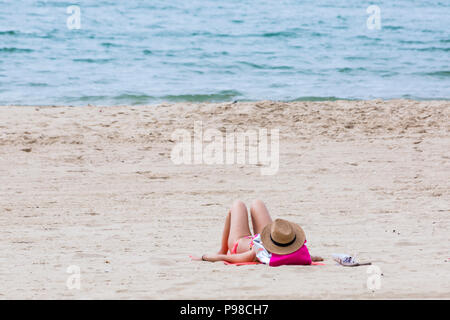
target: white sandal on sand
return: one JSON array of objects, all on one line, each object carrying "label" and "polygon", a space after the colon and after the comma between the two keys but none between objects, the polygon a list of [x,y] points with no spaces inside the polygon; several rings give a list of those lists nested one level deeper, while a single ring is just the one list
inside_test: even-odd
[{"label": "white sandal on sand", "polygon": [[333,260],[334,260],[338,263],[343,266],[352,267],[367,265],[371,265],[371,262],[363,263],[359,263],[355,258],[350,255],[346,254],[332,254]]}]

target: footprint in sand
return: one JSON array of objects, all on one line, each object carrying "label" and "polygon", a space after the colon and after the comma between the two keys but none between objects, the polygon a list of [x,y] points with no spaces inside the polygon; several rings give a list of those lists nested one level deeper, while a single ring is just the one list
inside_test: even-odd
[{"label": "footprint in sand", "polygon": [[394,245],[399,246],[418,246],[421,244],[417,243],[404,240],[401,241],[399,241]]},{"label": "footprint in sand", "polygon": [[154,264],[160,266],[170,266],[174,265],[174,262],[172,260],[168,259],[154,259],[153,261],[152,259],[152,264]]}]

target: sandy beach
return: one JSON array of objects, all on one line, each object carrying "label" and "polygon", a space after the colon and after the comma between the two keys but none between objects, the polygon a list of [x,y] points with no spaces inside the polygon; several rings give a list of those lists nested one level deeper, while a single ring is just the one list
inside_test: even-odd
[{"label": "sandy beach", "polygon": [[[87,107],[62,107],[8,106],[0,107],[0,299],[365,299],[450,299],[450,101],[373,100],[365,101],[296,102],[179,103],[148,106]],[[222,263],[192,262],[188,256],[217,252],[226,213],[235,199],[240,199],[249,205],[253,199],[262,199],[273,216],[291,220],[303,225],[311,254],[324,256],[324,266],[289,266],[273,268],[264,265],[248,266],[227,266]],[[178,129],[192,131],[197,120],[206,128],[237,131],[262,128],[279,130],[279,168],[275,174],[262,176],[259,164],[173,164],[171,153],[176,143],[171,135]],[[376,268],[361,267],[347,268],[338,265],[330,258],[333,253],[353,253],[360,261],[371,261]],[[80,271],[80,290],[67,288],[69,266],[78,266]],[[376,270],[380,271],[378,288],[368,288],[368,283]]]}]

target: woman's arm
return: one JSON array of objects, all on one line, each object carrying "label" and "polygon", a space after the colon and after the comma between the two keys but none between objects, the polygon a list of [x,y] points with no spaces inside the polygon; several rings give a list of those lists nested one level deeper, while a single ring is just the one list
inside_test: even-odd
[{"label": "woman's arm", "polygon": [[220,261],[226,261],[231,263],[246,262],[251,262],[255,261],[256,255],[254,251],[250,250],[243,253],[230,255],[222,254],[207,254],[202,256],[202,260],[207,261],[213,262]]}]

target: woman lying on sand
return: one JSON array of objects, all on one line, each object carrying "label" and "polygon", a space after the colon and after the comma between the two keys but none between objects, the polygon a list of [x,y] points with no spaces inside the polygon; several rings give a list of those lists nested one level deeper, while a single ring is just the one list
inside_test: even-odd
[{"label": "woman lying on sand", "polygon": [[[218,261],[225,261],[231,263],[259,262],[267,264],[271,266],[290,265],[309,265],[313,261],[322,261],[322,257],[311,257],[305,244],[306,240],[305,234],[302,228],[294,223],[281,219],[272,220],[268,211],[264,203],[260,200],[254,200],[250,209],[253,230],[256,235],[252,236],[248,222],[248,215],[247,208],[242,201],[235,201],[227,216],[223,232],[221,248],[217,254],[205,254],[200,258],[196,258],[192,257],[193,260],[200,260],[213,262]],[[230,254],[226,253],[230,250]]]}]

